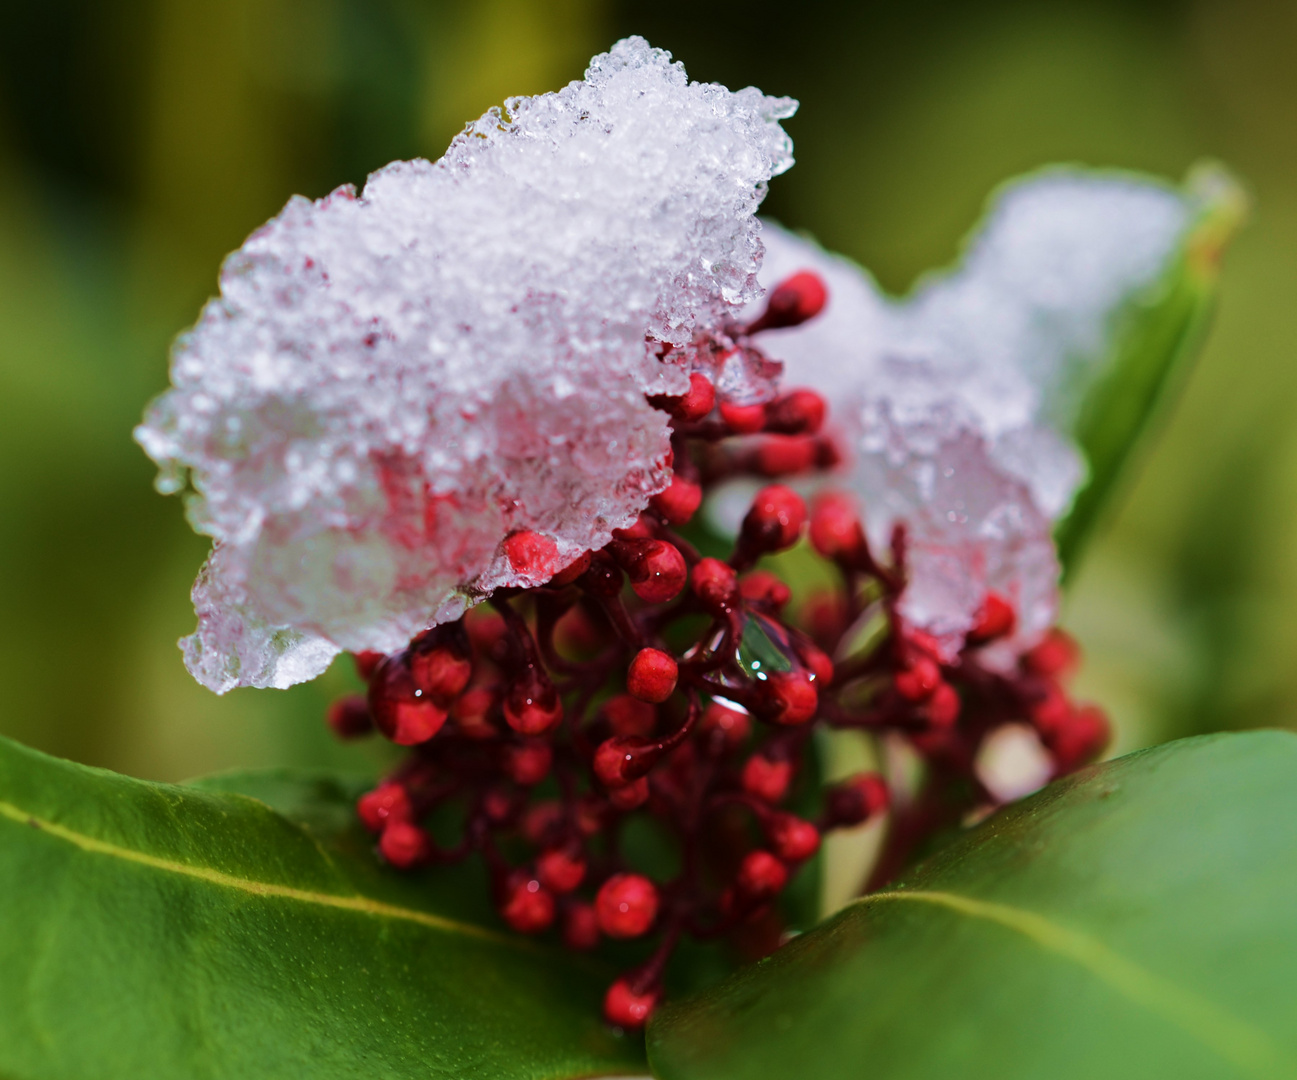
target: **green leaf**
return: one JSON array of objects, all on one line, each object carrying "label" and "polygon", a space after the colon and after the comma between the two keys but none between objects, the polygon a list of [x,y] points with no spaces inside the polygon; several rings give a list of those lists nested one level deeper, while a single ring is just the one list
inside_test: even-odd
[{"label": "green leaf", "polygon": [[649,1025],[649,1059],[661,1080],[734,1080],[791,1076],[819,1079],[993,1077],[997,1080],[1297,1077],[1297,735],[1262,732],[1211,736],[1170,744],[1089,769],[999,813],[919,867],[891,891],[866,897],[769,957],[691,999],[666,1005]]},{"label": "green leaf", "polygon": [[1222,251],[1246,214],[1246,200],[1238,185],[1220,166],[1202,165],[1192,171],[1186,184],[1186,199],[1197,208],[1197,215],[1160,280],[1126,305],[1114,327],[1110,355],[1102,367],[1104,374],[1086,389],[1070,431],[1088,461],[1089,477],[1055,532],[1063,567],[1069,571],[1115,490],[1123,468],[1158,409],[1185,375],[1205,336],[1214,305]]},{"label": "green leaf", "polygon": [[471,918],[483,895],[480,880],[462,888],[471,871],[431,872],[418,881],[381,870],[348,809],[356,787],[323,777],[225,777],[191,787],[153,784],[59,761],[0,739],[0,1076],[34,1080],[299,1077],[550,1078],[624,1074],[643,1070],[640,1047],[609,1032],[600,1021],[601,994],[612,973]]}]

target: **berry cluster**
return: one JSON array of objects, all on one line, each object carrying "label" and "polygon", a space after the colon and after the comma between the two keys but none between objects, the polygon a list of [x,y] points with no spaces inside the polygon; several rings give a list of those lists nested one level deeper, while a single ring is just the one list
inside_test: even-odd
[{"label": "berry cluster", "polygon": [[[874,882],[886,881],[931,835],[995,800],[978,782],[973,760],[986,733],[1009,720],[1030,721],[1062,774],[1098,754],[1107,740],[1107,725],[1098,710],[1074,707],[1061,686],[1076,652],[1058,631],[1024,655],[1009,675],[979,663],[980,649],[1011,634],[1016,614],[1003,598],[990,594],[963,651],[951,661],[923,631],[905,625],[895,610],[906,581],[904,529],[897,528],[885,559],[876,558],[850,500],[823,493],[808,507],[792,488],[773,483],[756,494],[727,559],[704,556],[683,534],[709,486],[738,473],[775,478],[826,468],[838,460],[832,442],[820,433],[826,406],[817,394],[796,390],[759,405],[726,400],[715,388],[729,348],[764,362],[747,337],[758,329],[795,325],[817,314],[826,299],[821,279],[803,272],[776,288],[759,320],[695,349],[714,363],[696,364],[687,395],[653,402],[673,416],[673,480],[635,524],[534,589],[499,589],[484,608],[420,634],[399,654],[355,657],[369,694],[335,702],[329,722],[342,737],[377,730],[412,753],[387,780],[359,800],[359,814],[387,863],[402,869],[480,855],[489,867],[498,913],[516,931],[535,935],[556,926],[567,947],[585,950],[609,939],[657,938],[651,956],[610,986],[605,1017],[625,1029],[642,1025],[660,997],[667,960],[683,935],[711,939],[748,935],[761,923],[767,949],[780,937],[774,903],[798,868],[818,851],[825,831],[874,819],[888,808],[892,793],[882,776],[865,772],[810,796],[819,810],[800,816],[789,810],[816,723],[904,738],[926,759],[926,783],[894,807]],[[797,544],[808,527],[813,548],[836,567],[839,588],[804,603],[799,626],[786,616],[791,590],[757,561]],[[677,840],[681,870],[672,880],[654,880],[627,863],[620,844],[628,817],[650,814]],[[553,557],[552,543],[531,532],[508,539],[505,552],[520,573]],[[457,840],[441,845],[428,826],[434,811],[453,804],[462,808]]]}]

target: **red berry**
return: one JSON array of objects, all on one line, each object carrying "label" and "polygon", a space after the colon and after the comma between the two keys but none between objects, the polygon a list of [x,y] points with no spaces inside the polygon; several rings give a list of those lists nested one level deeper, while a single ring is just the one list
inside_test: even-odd
[{"label": "red berry", "polygon": [[517,932],[528,934],[538,933],[548,928],[555,919],[555,903],[553,895],[539,881],[524,874],[514,876],[507,887],[500,911],[503,918]]},{"label": "red berry", "polygon": [[460,732],[469,739],[480,740],[492,738],[498,734],[498,727],[490,720],[490,714],[496,705],[497,691],[490,687],[476,687],[466,691],[451,705],[451,713]]},{"label": "red berry", "polygon": [[1049,741],[1059,772],[1067,772],[1097,758],[1107,746],[1111,736],[1111,728],[1106,714],[1096,706],[1085,706],[1075,711],[1064,726]]},{"label": "red berry", "polygon": [[504,771],[513,781],[521,786],[533,786],[539,783],[548,775],[552,762],[552,750],[550,744],[542,740],[531,740],[510,745],[504,748],[503,764]]},{"label": "red berry", "polygon": [[650,506],[668,523],[674,525],[685,525],[696,512],[702,500],[702,489],[700,485],[677,474],[668,488],[650,498]]},{"label": "red berry", "polygon": [[791,762],[783,760],[772,760],[760,754],[754,754],[744,765],[741,777],[741,785],[746,792],[767,802],[774,804],[780,802],[786,795],[791,782],[793,770]]},{"label": "red berry", "polygon": [[875,773],[860,773],[829,789],[826,801],[826,817],[829,826],[852,826],[860,824],[885,810],[889,802],[888,788],[882,777]]},{"label": "red berry", "polygon": [[911,659],[909,666],[898,671],[894,677],[894,685],[898,693],[907,700],[916,702],[928,699],[942,682],[940,669],[937,663],[926,655],[916,655]]},{"label": "red berry", "polygon": [[740,591],[743,598],[753,603],[764,603],[777,611],[786,605],[791,597],[791,591],[788,586],[768,571],[756,570],[745,576],[740,583]]},{"label": "red berry", "polygon": [[638,779],[642,772],[634,768],[637,757],[641,758],[655,746],[643,739],[614,737],[603,741],[596,750],[593,760],[593,771],[601,783],[609,789],[619,788]]},{"label": "red berry", "polygon": [[628,694],[618,694],[604,703],[602,710],[614,734],[621,737],[646,737],[652,734],[657,722],[657,710],[653,705]]},{"label": "red berry", "polygon": [[826,411],[824,399],[815,391],[803,388],[793,390],[766,406],[766,431],[790,435],[814,435],[821,429]]},{"label": "red berry", "polygon": [[521,830],[524,837],[532,844],[538,847],[543,846],[552,833],[557,833],[564,816],[562,805],[556,800],[546,800],[530,805],[522,818]]},{"label": "red berry", "polygon": [[819,448],[815,439],[807,436],[769,435],[761,443],[756,452],[756,468],[762,475],[770,477],[793,475],[808,471],[815,466]]},{"label": "red berry", "polygon": [[589,568],[593,556],[591,551],[585,551],[572,562],[553,576],[549,583],[554,586],[566,586],[576,581]]},{"label": "red berry", "polygon": [[796,543],[806,520],[806,509],[802,499],[797,493],[782,485],[771,485],[758,492],[741,528],[741,543],[751,551],[764,553],[785,549]]},{"label": "red berry", "polygon": [[413,817],[413,807],[406,788],[401,783],[388,781],[360,797],[357,803],[357,813],[364,825],[370,832],[380,833],[389,822],[397,820],[408,821]]},{"label": "red berry", "polygon": [[866,543],[861,523],[851,498],[843,493],[827,492],[817,497],[813,504],[810,521],[810,539],[817,552],[825,558],[849,564],[858,562],[866,550]]},{"label": "red berry", "polygon": [[385,653],[374,651],[361,651],[352,656],[359,676],[363,681],[368,682],[379,665],[385,658]]},{"label": "red berry", "polygon": [[352,739],[371,733],[374,728],[366,698],[360,695],[349,695],[335,701],[330,705],[326,715],[327,723],[335,735],[342,739]]},{"label": "red berry", "polygon": [[828,298],[827,288],[822,278],[813,271],[805,270],[794,274],[776,286],[770,293],[765,310],[758,320],[748,327],[748,333],[754,333],[767,329],[796,326],[816,316],[823,310]]},{"label": "red berry", "polygon": [[814,716],[818,706],[818,691],[807,672],[794,670],[787,672],[772,672],[762,685],[762,696],[768,709],[760,714],[779,725],[796,726],[807,722]]},{"label": "red berry", "polygon": [[795,647],[799,659],[813,676],[818,687],[823,687],[832,681],[834,673],[834,666],[832,661],[826,653],[812,643],[802,640],[797,643]]},{"label": "red berry", "polygon": [[632,660],[627,673],[627,689],[634,697],[649,703],[656,704],[667,700],[674,691],[678,677],[678,666],[674,658],[662,650],[647,647],[640,650]]},{"label": "red berry", "polygon": [[967,635],[967,641],[971,644],[981,644],[1012,634],[1016,624],[1016,613],[1012,604],[998,593],[988,592],[971,628]]},{"label": "red berry", "polygon": [[787,869],[779,859],[767,851],[758,849],[747,854],[742,861],[735,882],[736,890],[742,895],[752,900],[765,899],[773,896],[783,889],[788,879]]},{"label": "red berry", "polygon": [[683,421],[690,422],[703,418],[712,410],[715,402],[715,390],[713,384],[701,373],[695,372],[690,375],[690,388],[683,396],[673,397],[662,395],[652,397],[648,400],[656,408],[663,409],[675,418]]},{"label": "red berry", "polygon": [[621,811],[626,812],[637,808],[645,803],[650,795],[649,779],[645,776],[608,791],[607,800],[612,806]]},{"label": "red berry", "polygon": [[925,712],[928,722],[934,727],[941,729],[950,729],[957,721],[963,707],[958,692],[948,683],[943,681],[935,689],[926,703]]},{"label": "red berry", "polygon": [[674,545],[654,539],[616,539],[609,545],[608,550],[626,571],[633,590],[640,599],[648,603],[663,603],[676,597],[684,587],[688,573],[684,558]]},{"label": "red berry", "polygon": [[763,404],[742,405],[731,402],[723,402],[720,406],[719,411],[722,420],[734,434],[751,434],[761,431],[765,424],[766,410]]},{"label": "red berry", "polygon": [[644,1026],[655,1007],[660,996],[660,990],[655,989],[642,993],[633,993],[626,979],[619,979],[609,988],[604,1001],[604,1016],[608,1023],[627,1030],[637,1030]]},{"label": "red berry", "polygon": [[723,741],[725,747],[732,750],[741,745],[749,736],[751,729],[751,722],[748,713],[712,700],[706,707],[700,721],[700,730],[704,733],[716,733]]},{"label": "red berry", "polygon": [[594,905],[579,901],[571,904],[564,915],[563,938],[565,945],[574,950],[587,951],[596,947],[600,940],[599,928]]},{"label": "red berry", "polygon": [[704,557],[694,566],[690,576],[691,587],[704,609],[714,615],[722,615],[734,608],[739,603],[740,595],[736,572],[728,565],[716,558]]},{"label": "red berry", "polygon": [[555,848],[543,852],[537,859],[537,874],[541,882],[555,893],[564,894],[572,891],[578,887],[584,878],[587,867],[586,861],[580,850],[564,848]]},{"label": "red berry", "polygon": [[431,852],[430,841],[425,831],[408,821],[389,819],[381,834],[379,842],[379,850],[385,860],[394,867],[400,869],[409,869],[425,861]]},{"label": "red berry", "polygon": [[1055,685],[1049,684],[1040,698],[1030,707],[1030,719],[1039,732],[1047,738],[1061,731],[1071,719],[1073,708],[1063,691]]},{"label": "red berry", "polygon": [[410,670],[416,686],[428,697],[441,702],[452,700],[460,694],[468,684],[472,674],[472,665],[465,638],[462,650],[454,644],[443,644],[423,650],[416,644],[410,650]]},{"label": "red berry", "polygon": [[1023,663],[1028,670],[1036,674],[1053,678],[1065,678],[1074,668],[1079,658],[1079,649],[1074,640],[1064,631],[1058,628],[1052,628],[1043,640],[1023,655]]},{"label": "red berry", "polygon": [[387,738],[399,745],[410,746],[425,742],[438,732],[447,718],[447,711],[429,698],[416,684],[406,662],[407,653],[386,658],[376,671],[370,684],[368,698],[370,712],[377,727]]},{"label": "red berry", "polygon": [[648,878],[635,873],[618,873],[607,879],[598,891],[595,900],[595,910],[601,931],[610,938],[624,939],[638,937],[648,931],[657,916],[659,904],[658,890]]},{"label": "red berry", "polygon": [[655,534],[652,521],[645,514],[641,514],[631,526],[613,530],[613,538],[620,540],[640,540],[653,539]]},{"label": "red berry", "polygon": [[510,687],[504,699],[503,708],[504,717],[510,727],[521,734],[530,736],[541,735],[555,727],[563,716],[562,704],[552,682],[532,668],[528,668],[523,677]]},{"label": "red berry", "polygon": [[554,574],[558,556],[557,544],[550,537],[528,530],[513,533],[505,539],[503,546],[504,553],[511,567],[516,574],[535,583],[547,581]]},{"label": "red berry", "polygon": [[775,852],[781,859],[791,862],[800,862],[814,855],[819,848],[821,839],[819,831],[809,822],[788,813],[779,813],[771,816],[767,821],[765,827],[766,834]]}]

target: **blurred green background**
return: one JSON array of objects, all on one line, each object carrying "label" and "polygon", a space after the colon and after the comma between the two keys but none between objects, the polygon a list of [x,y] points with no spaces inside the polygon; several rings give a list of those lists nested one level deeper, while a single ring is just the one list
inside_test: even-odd
[{"label": "blurred green background", "polygon": [[129,437],[146,401],[165,386],[168,343],[214,290],[219,260],[296,192],[317,197],[398,157],[437,156],[461,125],[511,94],[552,90],[581,75],[587,58],[632,31],[673,52],[696,78],[797,96],[797,168],[774,183],[766,211],[862,261],[897,291],[925,269],[950,260],[989,190],[1002,179],[1051,160],[1134,167],[1178,178],[1200,156],[1221,157],[1249,184],[1256,211],[1229,257],[1218,319],[1197,372],[1072,584],[1066,618],[1089,654],[1081,691],[1108,704],[1120,723],[1120,749],[1215,727],[1297,724],[1297,363],[1297,4],[1267,0],[801,4],[572,0],[6,0],[0,23],[0,731],[36,747],[141,776],[174,779],[235,765],[362,763],[377,749],[335,747],[320,723],[325,702],[351,679],[345,663],[308,687],[211,696],[186,675],[174,641],[193,627],[187,592],[207,546],[184,525],[180,503],[151,491],[152,467]]}]

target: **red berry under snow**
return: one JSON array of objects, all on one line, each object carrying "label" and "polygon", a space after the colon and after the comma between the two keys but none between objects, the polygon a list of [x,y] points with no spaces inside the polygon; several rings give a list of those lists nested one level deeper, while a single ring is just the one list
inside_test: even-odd
[{"label": "red berry under snow", "polygon": [[755,333],[765,329],[782,328],[796,326],[818,315],[823,309],[828,299],[828,288],[819,274],[809,270],[803,270],[792,275],[777,285],[770,293],[765,310],[759,318],[747,328],[749,333]]},{"label": "red berry under snow", "polygon": [[696,483],[677,474],[668,488],[650,499],[650,506],[668,523],[674,525],[682,525],[691,520],[702,501],[702,488]]}]

